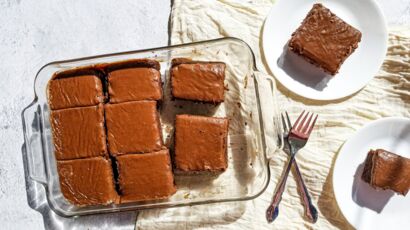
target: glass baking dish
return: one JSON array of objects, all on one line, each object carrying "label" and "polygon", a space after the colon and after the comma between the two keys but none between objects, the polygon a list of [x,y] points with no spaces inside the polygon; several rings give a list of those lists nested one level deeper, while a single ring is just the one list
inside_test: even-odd
[{"label": "glass baking dish", "polygon": [[[241,40],[234,38],[223,38],[212,40],[166,47],[96,56],[55,62],[50,63],[42,67],[37,74],[34,85],[35,95],[34,101],[22,111],[23,128],[28,157],[29,174],[31,179],[42,184],[45,188],[49,205],[53,211],[62,216],[72,216],[153,208],[163,208],[231,201],[249,200],[257,197],[265,190],[269,182],[270,175],[266,153],[267,148],[266,144],[264,123],[269,123],[270,136],[277,137],[278,123],[278,111],[275,101],[275,85],[269,77],[257,71],[254,56],[249,46]],[[164,142],[168,147],[172,147],[173,141],[173,124],[176,114],[184,113],[222,117],[227,116],[230,120],[228,143],[228,169],[221,174],[175,175],[175,181],[178,191],[168,199],[164,200],[81,207],[73,205],[66,201],[60,190],[49,119],[49,109],[46,96],[46,88],[49,80],[55,72],[72,68],[119,61],[135,58],[151,58],[160,62],[164,91],[164,98],[160,108],[160,112]],[[217,106],[185,101],[171,100],[169,82],[169,69],[171,60],[178,57],[188,57],[195,60],[208,61],[221,61],[226,63],[226,77],[225,81],[226,89],[225,102]],[[271,115],[263,121],[261,102],[267,103]],[[268,97],[259,98],[262,87],[265,91],[268,86]],[[268,149],[276,148],[275,144]]]}]

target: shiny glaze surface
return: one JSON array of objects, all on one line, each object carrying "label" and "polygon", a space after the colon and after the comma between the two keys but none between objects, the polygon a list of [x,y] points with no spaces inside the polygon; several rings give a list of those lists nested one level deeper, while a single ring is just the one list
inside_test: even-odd
[{"label": "shiny glaze surface", "polygon": [[171,70],[171,74],[172,96],[179,99],[194,100],[194,101],[211,102],[216,103],[224,101],[224,90],[225,68],[225,63],[211,62],[201,62],[187,61],[174,64]]},{"label": "shiny glaze surface", "polygon": [[167,198],[176,192],[176,188],[174,184],[174,180],[172,172],[172,168],[168,150],[167,149],[156,152],[140,154],[127,154],[116,157],[119,173],[119,183],[121,195],[121,203],[125,203],[135,201],[150,200]]},{"label": "shiny glaze surface", "polygon": [[185,115],[177,115],[175,127],[175,164],[177,169],[183,171],[222,171],[226,169],[228,165],[226,151],[227,145],[228,123],[228,119],[224,118],[207,117],[190,115],[183,114]]},{"label": "shiny glaze surface", "polygon": [[50,108],[54,110],[68,108],[84,106],[89,106],[96,105],[104,101],[104,97],[102,87],[102,83],[100,79],[96,76],[92,75],[84,75],[82,76],[77,76],[65,78],[50,80],[48,84],[48,100]]},{"label": "shiny glaze surface", "polygon": [[52,131],[55,156],[56,156],[57,160],[63,160],[99,156],[106,155],[107,151],[106,146],[106,137],[104,127],[104,122],[103,107],[101,104],[97,106],[73,108],[51,111],[50,120]]},{"label": "shiny glaze surface", "polygon": [[160,72],[153,68],[129,68],[125,69],[121,69],[113,71],[108,74],[108,78],[109,84],[108,88],[110,99],[110,103],[116,103],[129,101],[146,100],[161,100],[162,94],[162,89],[160,76]]},{"label": "shiny glaze surface", "polygon": [[307,59],[310,62],[320,67],[325,71],[333,75],[337,73],[340,67],[348,56],[357,48],[361,38],[361,32],[345,22],[334,14],[328,9],[321,4],[315,4],[306,17],[299,28],[292,34],[292,37],[289,42],[289,49]]},{"label": "shiny glaze surface", "polygon": [[75,160],[59,161],[57,162],[57,166],[60,179],[61,190],[65,198],[70,202],[77,205],[87,205],[106,204],[118,201],[118,195],[115,190],[112,170],[110,161],[102,157],[94,157],[96,158],[79,159]]},{"label": "shiny glaze surface", "polygon": [[136,101],[134,102],[128,102],[116,104],[105,104],[105,112],[108,140],[108,146],[110,154],[115,155],[130,153],[150,152],[160,150],[162,145],[162,140],[158,113],[156,109],[157,101]]},{"label": "shiny glaze surface", "polygon": [[362,175],[363,180],[370,184],[372,186],[378,188],[386,189],[390,189],[405,196],[410,188],[410,159],[405,158],[391,152],[382,149],[378,149],[369,151],[366,159],[364,171]]}]

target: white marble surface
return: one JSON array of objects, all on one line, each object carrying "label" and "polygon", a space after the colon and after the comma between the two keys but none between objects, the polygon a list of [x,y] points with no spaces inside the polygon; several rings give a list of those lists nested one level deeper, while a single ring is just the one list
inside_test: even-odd
[{"label": "white marble surface", "polygon": [[[168,41],[168,21],[170,9],[170,0],[141,1],[123,0],[117,1],[111,0],[69,1],[57,0],[53,1],[39,0],[0,0],[0,71],[2,75],[2,82],[0,86],[1,109],[0,114],[0,143],[2,147],[0,151],[0,217],[1,229],[42,229],[44,225],[41,215],[27,206],[21,149],[23,138],[20,113],[22,109],[33,100],[33,83],[34,77],[39,68],[50,61],[122,51],[139,49],[166,45]],[[390,27],[405,24],[410,25],[410,0],[379,0],[384,11]]]}]

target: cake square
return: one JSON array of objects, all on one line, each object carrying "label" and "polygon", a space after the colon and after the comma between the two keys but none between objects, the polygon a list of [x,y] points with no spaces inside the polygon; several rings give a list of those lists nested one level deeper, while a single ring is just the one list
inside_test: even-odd
[{"label": "cake square", "polygon": [[190,100],[209,103],[219,103],[224,101],[224,89],[225,69],[226,65],[222,62],[204,62],[192,61],[188,59],[173,59],[170,72],[172,93],[173,98],[179,99]]},{"label": "cake square", "polygon": [[104,97],[102,88],[102,82],[97,76],[93,75],[83,75],[81,76],[77,76],[64,78],[60,78],[54,79],[49,81],[47,94],[50,107],[53,110],[68,108],[77,107],[91,106],[96,105],[104,101]]},{"label": "cake square", "polygon": [[289,43],[289,49],[295,53],[301,56],[311,63],[315,65],[332,75],[336,74],[345,60],[351,55],[358,46],[358,44],[361,40],[361,32],[344,21],[334,14],[328,9],[321,4],[313,4],[313,7],[310,11],[297,30],[293,33]]},{"label": "cake square", "polygon": [[127,102],[116,104],[105,104],[105,110],[108,140],[109,150],[110,154],[115,155],[130,153],[139,153],[156,151],[161,149],[162,145],[162,139],[158,113],[156,109],[157,101],[136,101],[132,102]]},{"label": "cake square", "polygon": [[93,158],[79,159],[73,160],[57,161],[57,166],[59,177],[61,191],[65,198],[72,204],[81,206],[86,205],[90,205],[107,204],[118,201],[118,194],[116,193],[111,165],[111,161],[101,157],[95,157]]},{"label": "cake square", "polygon": [[121,196],[121,203],[124,203],[136,201],[141,201],[163,199],[167,198],[176,192],[170,159],[168,150],[161,150],[157,152],[141,154],[127,154],[116,157],[119,176],[118,180]]},{"label": "cake square", "polygon": [[391,152],[381,149],[371,150],[369,151],[365,161],[365,164],[362,176],[363,181],[370,184],[373,188],[390,189],[394,191],[403,195],[407,194],[410,187],[410,159],[405,158]]},{"label": "cake square", "polygon": [[54,152],[57,160],[64,160],[82,158],[99,156],[103,156],[107,154],[106,143],[106,138],[104,126],[104,119],[103,108],[102,104],[97,106],[85,107],[64,109],[51,111],[50,120],[52,131],[54,148]]},{"label": "cake square", "polygon": [[189,115],[184,114],[176,116],[175,133],[175,166],[178,170],[187,172],[204,171],[224,171],[227,167],[227,145],[228,123],[228,119],[224,118],[209,117]]},{"label": "cake square", "polygon": [[162,96],[162,88],[160,72],[153,68],[127,68],[113,71],[108,74],[108,80],[109,84],[108,88],[110,99],[110,103],[115,103],[131,101],[148,100],[161,100]]}]

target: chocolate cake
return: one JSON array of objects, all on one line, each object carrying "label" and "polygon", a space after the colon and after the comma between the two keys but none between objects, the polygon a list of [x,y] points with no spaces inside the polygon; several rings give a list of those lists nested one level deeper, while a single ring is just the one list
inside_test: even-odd
[{"label": "chocolate cake", "polygon": [[117,202],[119,198],[114,185],[113,174],[110,161],[102,157],[96,157],[94,158],[81,159],[73,160],[57,161],[57,166],[62,195],[71,203],[80,206],[87,205],[107,204]]},{"label": "chocolate cake", "polygon": [[201,116],[187,115],[176,115],[175,134],[175,165],[177,170],[184,172],[215,171],[223,171],[228,167],[227,158],[227,145],[228,123],[228,119],[224,118],[207,117]]},{"label": "chocolate cake", "polygon": [[370,184],[374,188],[386,189],[390,189],[405,196],[410,188],[410,159],[406,158],[385,150],[381,149],[376,150],[370,150],[366,158],[365,163],[364,170],[362,176],[363,181]]},{"label": "chocolate cake", "polygon": [[103,107],[101,104],[97,106],[73,108],[51,111],[50,120],[52,131],[54,148],[54,152],[57,160],[64,160],[99,156],[103,156],[107,154],[106,143],[106,137],[104,127],[104,122]]},{"label": "chocolate cake", "polygon": [[116,104],[105,104],[105,112],[107,131],[109,150],[110,154],[115,155],[130,153],[136,153],[151,152],[160,150],[162,146],[162,139],[158,113],[156,109],[157,101],[136,101],[132,102],[127,102]]},{"label": "chocolate cake", "polygon": [[343,63],[354,51],[358,46],[358,44],[361,40],[361,32],[344,21],[334,14],[328,9],[319,3],[313,5],[313,7],[303,21],[298,29],[293,33],[288,45],[290,50],[304,58],[311,63],[321,68],[326,72],[335,75],[338,71]]},{"label": "chocolate cake", "polygon": [[[134,59],[112,63],[104,63],[81,67],[56,73],[49,82],[47,90],[50,109],[50,121],[61,191],[68,202],[78,206],[93,205],[102,205],[166,199],[176,193],[171,158],[168,150],[163,146],[162,135],[158,106],[163,96],[159,61],[148,59]],[[222,172],[228,168],[227,152],[228,118],[222,118],[187,115],[177,115],[175,125],[175,170],[188,173],[205,172]],[[170,71],[172,98],[217,104],[224,101],[225,62],[203,62],[180,58],[173,60]]]},{"label": "chocolate cake", "polygon": [[119,175],[119,184],[121,195],[121,203],[124,203],[136,201],[141,201],[163,199],[167,198],[176,192],[169,153],[167,149],[156,152],[140,154],[129,154],[118,156],[117,160]]},{"label": "chocolate cake", "polygon": [[47,93],[49,106],[53,110],[68,108],[88,106],[96,105],[104,101],[104,97],[102,88],[102,83],[100,79],[95,75],[81,75],[83,76],[78,76],[56,79],[49,81],[48,85],[48,89]]},{"label": "chocolate cake", "polygon": [[224,101],[224,91],[225,67],[225,63],[221,62],[202,62],[179,58],[180,59],[173,59],[170,72],[171,80],[172,96],[177,99],[191,100],[194,101],[212,103],[219,103]]},{"label": "chocolate cake", "polygon": [[112,71],[108,73],[108,80],[109,84],[108,88],[110,100],[110,103],[116,103],[129,101],[148,100],[161,100],[162,96],[162,88],[160,72],[154,68],[127,68]]}]

